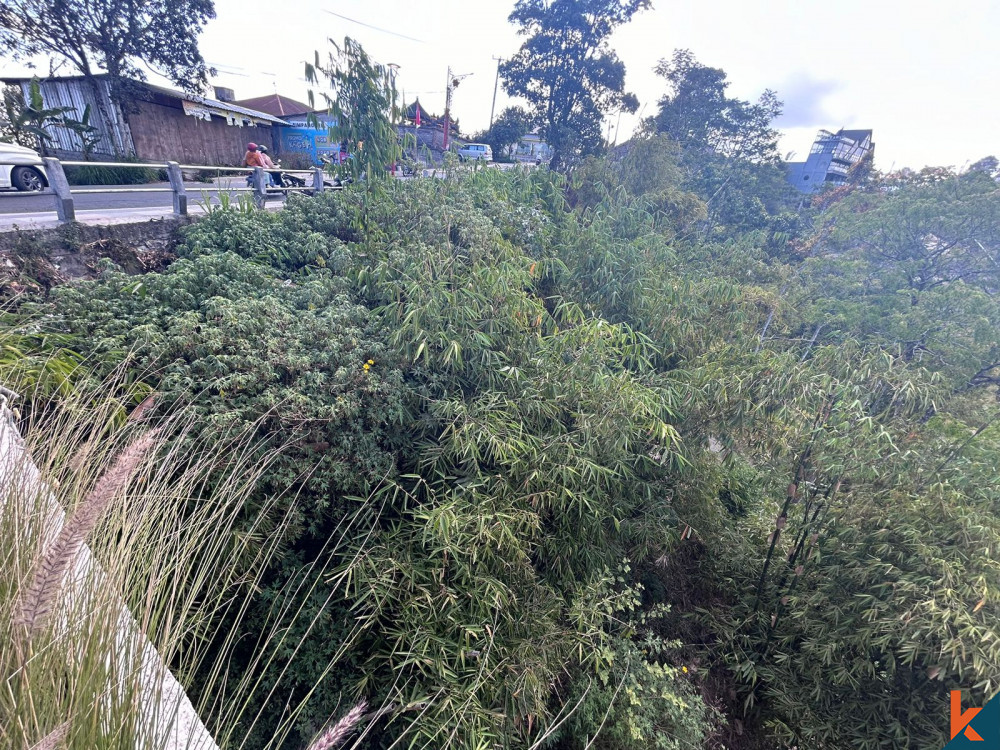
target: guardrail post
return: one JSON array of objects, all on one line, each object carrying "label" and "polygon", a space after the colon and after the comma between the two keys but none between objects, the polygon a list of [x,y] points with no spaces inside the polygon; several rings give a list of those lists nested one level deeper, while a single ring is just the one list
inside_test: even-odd
[{"label": "guardrail post", "polygon": [[182,216],[187,215],[188,211],[188,203],[186,191],[183,181],[183,176],[178,162],[172,161],[168,161],[166,170],[169,182],[173,191],[173,211],[175,215]]},{"label": "guardrail post", "polygon": [[252,178],[254,192],[254,198],[256,205],[260,208],[264,208],[267,196],[267,177],[265,171],[261,166],[254,167]]},{"label": "guardrail post", "polygon": [[322,168],[318,167],[313,167],[313,185],[314,193],[318,193],[323,192],[325,186],[324,179],[324,172]]},{"label": "guardrail post", "polygon": [[56,210],[59,221],[66,223],[75,221],[75,210],[73,197],[61,163],[58,159],[51,157],[42,157],[45,165],[48,181],[55,195]]}]

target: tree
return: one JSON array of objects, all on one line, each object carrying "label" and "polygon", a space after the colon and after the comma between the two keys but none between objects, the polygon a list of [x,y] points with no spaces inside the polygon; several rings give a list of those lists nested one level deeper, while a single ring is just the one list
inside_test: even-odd
[{"label": "tree", "polygon": [[31,0],[0,0],[0,41],[18,58],[28,58],[40,54],[52,55],[69,61],[82,75],[90,77],[104,70],[115,80],[129,77],[144,80],[145,76],[136,61],[141,60],[186,89],[196,89],[207,82],[208,68],[197,46],[197,36],[206,22],[215,17],[214,0]]},{"label": "tree", "polygon": [[703,65],[697,61],[689,50],[676,50],[671,61],[661,60],[655,71],[668,82],[670,92],[660,100],[659,111],[653,120],[656,130],[667,134],[687,151],[697,151],[757,162],[773,162],[778,159],[777,144],[778,132],[770,125],[781,112],[782,104],[772,90],[766,90],[755,103],[729,97],[725,93],[729,85],[725,71]]},{"label": "tree", "polygon": [[969,171],[975,171],[985,173],[995,180],[1000,179],[1000,160],[991,155],[978,160],[969,167]]},{"label": "tree", "polygon": [[88,80],[103,118],[111,120],[95,76],[103,72],[109,76],[111,99],[121,107],[128,101],[130,79],[145,80],[145,74],[138,64],[139,59],[187,90],[196,90],[206,84],[209,70],[197,46],[197,36],[207,21],[215,17],[214,0],[51,0],[0,0],[0,44],[20,60],[43,54],[67,60]]},{"label": "tree", "polygon": [[527,100],[536,118],[542,125],[542,135],[553,149],[552,166],[558,170],[578,156],[593,153],[602,146],[602,116],[616,109],[633,112],[639,107],[635,95],[625,92],[625,66],[608,44],[609,37],[616,28],[628,22],[636,12],[650,5],[649,0],[519,0],[508,20],[520,26],[519,34],[528,37],[516,55],[501,65],[500,72],[509,93]]},{"label": "tree", "polygon": [[[337,124],[330,129],[331,136],[337,140],[347,142],[352,154],[346,166],[354,178],[384,176],[389,166],[400,160],[402,152],[394,123],[397,116],[397,94],[388,68],[373,61],[358,42],[346,37],[342,48],[334,44],[335,52],[330,54],[327,64],[322,64],[317,51],[314,64],[306,64],[306,78],[311,83],[318,83],[322,77],[327,81],[332,92],[322,94],[330,115],[335,118]],[[314,106],[315,94],[310,89],[309,104]]]},{"label": "tree", "polygon": [[938,373],[953,389],[969,389],[1000,384],[1000,331],[995,322],[1000,314],[996,293],[1000,280],[1000,268],[995,260],[1000,252],[1000,194],[990,176],[976,170],[940,182],[905,184],[892,191],[856,192],[824,212],[810,258],[800,268],[799,283],[788,294],[802,298],[799,309],[808,310],[806,330],[824,324],[824,338],[837,338],[847,331],[869,344],[874,343]]},{"label": "tree", "polygon": [[655,71],[668,82],[668,93],[660,100],[658,113],[646,122],[648,128],[668,136],[681,147],[680,163],[685,173],[685,187],[701,196],[709,206],[708,228],[764,229],[771,234],[787,235],[787,227],[794,222],[788,214],[794,198],[781,167],[777,146],[778,132],[772,126],[773,119],[780,114],[782,105],[773,91],[768,90],[754,103],[727,96],[728,81],[725,71],[700,64],[689,50],[676,50],[671,60],[661,60]]},{"label": "tree", "polygon": [[502,156],[511,157],[513,147],[530,130],[532,123],[530,115],[521,107],[508,107],[497,118],[490,129],[476,136],[490,145],[496,157]]}]

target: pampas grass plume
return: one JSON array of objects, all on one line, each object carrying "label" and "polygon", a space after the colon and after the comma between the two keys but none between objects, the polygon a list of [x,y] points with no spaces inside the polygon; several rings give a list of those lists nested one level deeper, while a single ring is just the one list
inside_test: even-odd
[{"label": "pampas grass plume", "polygon": [[36,744],[32,746],[31,750],[56,750],[61,744],[65,738],[69,727],[69,722],[64,722],[57,727]]},{"label": "pampas grass plume", "polygon": [[330,728],[325,731],[309,746],[308,750],[332,750],[342,744],[354,729],[361,719],[367,706],[367,702],[363,699]]},{"label": "pampas grass plume", "polygon": [[42,554],[34,569],[30,585],[21,605],[18,620],[19,624],[27,628],[29,635],[41,628],[58,594],[64,576],[112,500],[124,486],[147,455],[158,443],[159,428],[141,435],[124,449],[63,526],[54,542]]}]

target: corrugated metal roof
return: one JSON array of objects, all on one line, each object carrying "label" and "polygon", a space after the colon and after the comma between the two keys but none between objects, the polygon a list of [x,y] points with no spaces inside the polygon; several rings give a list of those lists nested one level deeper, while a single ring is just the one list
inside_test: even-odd
[{"label": "corrugated metal roof", "polygon": [[286,124],[284,121],[267,113],[247,108],[242,106],[197,95],[189,94],[165,87],[147,83],[141,84],[149,89],[184,101],[188,101],[208,107],[257,119],[265,120],[275,124]]},{"label": "corrugated metal roof", "polygon": [[872,129],[842,129],[837,132],[836,136],[846,137],[860,144],[867,138],[870,139],[873,133]]},{"label": "corrugated metal roof", "polygon": [[[167,87],[135,80],[136,84],[164,95],[184,101],[188,101],[225,112],[267,121],[276,124],[285,124],[283,120],[264,112],[194,94],[190,94]],[[85,80],[82,76],[71,76],[67,77],[40,79],[40,83],[44,86],[59,84],[70,84],[70,82],[81,82]],[[0,82],[20,84],[34,79],[31,77],[20,77],[16,78],[0,78]],[[105,79],[105,74],[94,76],[99,79]]]}]

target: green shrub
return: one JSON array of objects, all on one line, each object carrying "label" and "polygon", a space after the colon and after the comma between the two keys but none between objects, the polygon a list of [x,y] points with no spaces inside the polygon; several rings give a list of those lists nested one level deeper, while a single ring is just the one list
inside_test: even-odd
[{"label": "green shrub", "polygon": [[278,157],[281,168],[291,170],[304,170],[311,169],[317,165],[308,154],[292,151],[288,152],[282,152]]},{"label": "green shrub", "polygon": [[615,638],[609,646],[610,656],[608,669],[590,680],[577,679],[566,703],[580,706],[569,720],[567,729],[559,735],[558,746],[567,750],[582,750],[587,747],[603,750],[685,750],[702,747],[713,726],[714,716],[688,678],[692,675],[687,667],[663,661],[671,647],[680,644],[670,644],[650,633],[638,640]]},{"label": "green shrub", "polygon": [[[293,491],[286,551],[251,603],[259,630],[281,624],[272,607],[285,593],[315,617],[315,630],[289,657],[297,694],[310,696],[296,720],[296,739],[305,745],[342,699],[363,696],[388,709],[377,742],[470,748],[585,747],[603,724],[594,748],[687,747],[702,742],[712,720],[685,665],[726,685],[727,718],[764,747],[856,748],[941,747],[947,689],[972,687],[977,704],[997,690],[1000,531],[994,522],[998,433],[995,287],[1000,197],[988,183],[857,196],[824,216],[799,256],[788,251],[788,238],[808,228],[779,212],[781,195],[730,195],[718,206],[691,196],[661,139],[649,139],[630,157],[584,163],[573,182],[544,170],[457,170],[448,180],[368,181],[341,192],[291,199],[282,213],[219,209],[184,232],[177,263],[164,274],[135,278],[109,271],[98,281],[58,291],[49,314],[76,350],[146,379],[171,403],[189,403],[214,430],[253,425],[263,445],[286,444],[261,486]],[[272,702],[246,747],[263,747],[283,719],[283,701]],[[622,621],[640,581],[648,581],[636,619],[671,605],[665,616],[641,628]],[[930,255],[926,238],[957,233],[961,252]],[[351,518],[350,553],[329,554],[326,543]],[[915,243],[899,226],[926,226]],[[625,558],[636,572],[608,575]],[[251,647],[233,663],[251,663]]]},{"label": "green shrub", "polygon": [[[131,167],[111,167],[91,165],[84,166],[68,166],[64,167],[65,174],[70,185],[82,186],[91,185],[95,186],[108,185],[136,185],[167,181],[166,170],[155,166]],[[121,161],[142,164],[139,160],[134,158],[124,157]]]}]

